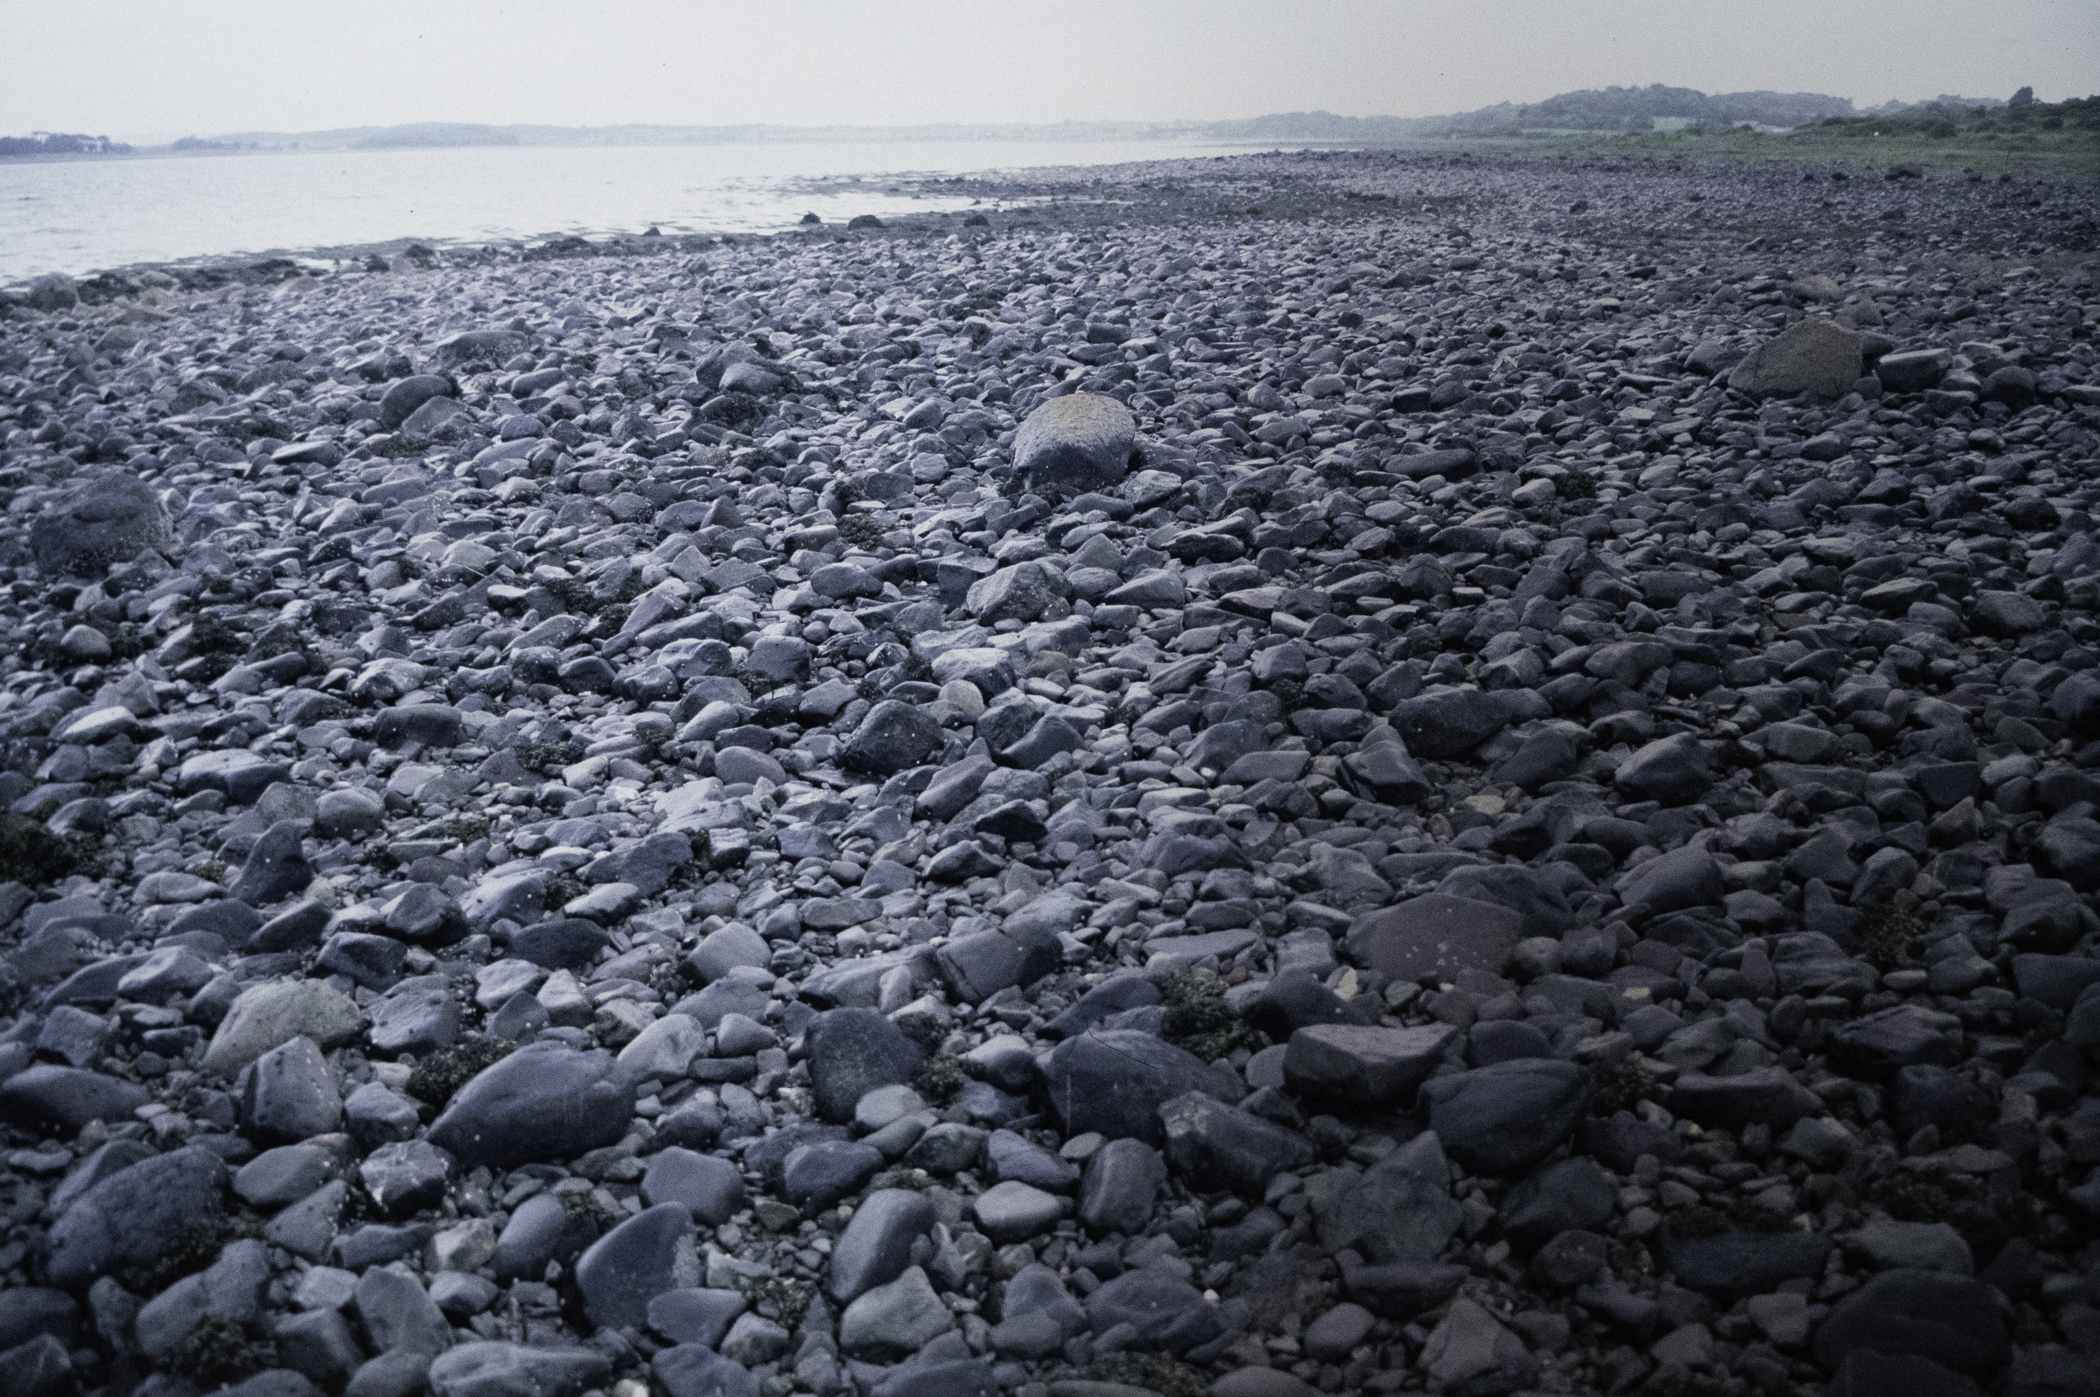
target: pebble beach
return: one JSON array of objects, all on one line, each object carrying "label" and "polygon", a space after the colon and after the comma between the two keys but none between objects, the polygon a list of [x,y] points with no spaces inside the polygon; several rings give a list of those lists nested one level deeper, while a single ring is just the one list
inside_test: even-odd
[{"label": "pebble beach", "polygon": [[0,291],[0,1394],[407,1397],[1297,1397],[1317,1393],[2070,1394],[2100,1391],[2100,902],[2100,308],[2090,179],[1894,167],[1401,152],[1252,155],[922,182],[945,210],[726,239],[657,235],[116,270]]}]

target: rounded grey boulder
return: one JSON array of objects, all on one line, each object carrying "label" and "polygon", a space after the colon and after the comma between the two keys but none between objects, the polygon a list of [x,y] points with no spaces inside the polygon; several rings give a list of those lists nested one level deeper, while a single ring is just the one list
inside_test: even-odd
[{"label": "rounded grey boulder", "polygon": [[1075,494],[1114,486],[1141,460],[1135,444],[1136,424],[1128,409],[1117,400],[1100,395],[1076,393],[1051,399],[1040,406],[1021,424],[1012,447],[1015,470],[1033,489]]},{"label": "rounded grey boulder", "polygon": [[57,501],[46,507],[30,527],[30,548],[40,569],[55,575],[86,575],[137,555],[143,550],[165,548],[171,539],[169,517],[154,492],[136,477],[121,471],[106,469],[76,481]]}]

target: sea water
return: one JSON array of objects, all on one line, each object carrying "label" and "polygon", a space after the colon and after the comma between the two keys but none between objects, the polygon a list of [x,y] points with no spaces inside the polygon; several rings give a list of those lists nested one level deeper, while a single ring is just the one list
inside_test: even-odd
[{"label": "sea water", "polygon": [[753,141],[702,145],[502,147],[236,154],[0,162],[0,285],[55,271],[76,275],[140,264],[232,256],[347,256],[358,246],[412,237],[433,247],[660,230],[665,234],[769,232],[796,225],[807,212],[832,225],[857,216],[969,208],[972,198],[910,188],[901,178],[1218,155],[1251,148],[1192,142]]}]

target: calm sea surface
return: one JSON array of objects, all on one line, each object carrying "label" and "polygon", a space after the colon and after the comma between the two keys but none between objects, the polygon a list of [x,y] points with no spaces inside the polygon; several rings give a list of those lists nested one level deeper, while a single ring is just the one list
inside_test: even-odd
[{"label": "calm sea surface", "polygon": [[56,270],[76,275],[128,265],[237,254],[308,254],[407,237],[437,245],[641,231],[653,224],[671,233],[766,232],[793,225],[808,211],[831,223],[855,216],[966,207],[971,201],[891,192],[885,176],[1011,170],[1048,165],[1099,164],[1222,154],[1248,147],[1168,142],[964,142],[854,143],[780,142],[648,147],[511,147],[0,163],[0,285]]}]

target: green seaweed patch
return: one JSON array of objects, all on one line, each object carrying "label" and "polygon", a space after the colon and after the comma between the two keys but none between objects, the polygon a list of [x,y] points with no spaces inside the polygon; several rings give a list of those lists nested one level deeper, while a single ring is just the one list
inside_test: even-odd
[{"label": "green seaweed patch", "polygon": [[547,882],[543,896],[543,902],[546,907],[558,910],[569,902],[584,895],[588,890],[585,884],[573,874],[557,874]]},{"label": "green seaweed patch", "polygon": [[1097,1358],[1085,1369],[1086,1379],[1096,1382],[1120,1384],[1167,1397],[1203,1397],[1209,1390],[1209,1381],[1196,1370],[1164,1354],[1151,1353],[1117,1352]]},{"label": "green seaweed patch", "polygon": [[26,815],[10,814],[0,817],[0,881],[15,881],[33,887],[51,884],[78,873],[90,872],[99,862],[99,841],[85,835],[60,835],[52,833],[43,821]]},{"label": "green seaweed patch", "polygon": [[758,1278],[740,1278],[738,1286],[753,1309],[791,1331],[799,1325],[815,1295],[815,1286],[811,1282],[776,1276]]},{"label": "green seaweed patch", "polygon": [[487,836],[491,828],[491,821],[487,815],[461,815],[453,818],[446,827],[447,834],[462,844],[470,844]]},{"label": "green seaweed patch", "polygon": [[270,1341],[252,1337],[242,1322],[222,1314],[208,1313],[201,1316],[165,1360],[167,1372],[207,1390],[243,1380],[276,1365],[277,1353]]},{"label": "green seaweed patch", "polygon": [[1925,921],[1914,907],[1899,902],[1871,910],[1863,915],[1858,925],[1857,935],[1861,951],[1875,963],[1885,968],[1900,964],[1923,937],[1926,929]]},{"label": "green seaweed patch", "polygon": [[492,1038],[476,1038],[426,1055],[412,1068],[407,1084],[409,1094],[434,1108],[442,1109],[457,1091],[474,1077],[515,1050],[515,1044]]},{"label": "green seaweed patch", "polygon": [[562,577],[544,581],[535,580],[535,585],[544,586],[556,599],[564,611],[574,615],[594,614],[598,608],[598,599],[593,596],[588,585],[580,579],[572,577]]},{"label": "green seaweed patch", "polygon": [[839,523],[839,537],[850,545],[870,549],[881,544],[886,533],[879,520],[866,512],[854,512],[846,515]]},{"label": "green seaweed patch", "polygon": [[1667,1216],[1671,1238],[1684,1241],[1713,1237],[1732,1231],[1777,1232],[1788,1230],[1788,1221],[1766,1210],[1758,1208],[1748,1199],[1731,1200],[1726,1208],[1718,1208],[1704,1204],[1695,1204],[1671,1210]]},{"label": "green seaweed patch", "polygon": [[1629,1110],[1655,1086],[1656,1078],[1636,1057],[1629,1055],[1612,1061],[1596,1064],[1591,1068],[1592,1080],[1591,1110],[1598,1114],[1608,1116],[1620,1110]]},{"label": "green seaweed patch", "polygon": [[118,661],[132,660],[154,648],[154,641],[129,621],[99,626],[111,646],[112,658]]},{"label": "green seaweed patch", "polygon": [[1208,1063],[1227,1056],[1239,1046],[1254,1047],[1257,1036],[1226,999],[1224,982],[1193,969],[1182,969],[1163,976],[1155,983],[1167,1008],[1164,1038]]},{"label": "green seaweed patch", "polygon": [[1891,1216],[1901,1221],[1921,1223],[1947,1222],[1952,1216],[1955,1202],[1948,1189],[1931,1179],[1912,1171],[1899,1171],[1878,1190],[1878,1200]]},{"label": "green seaweed patch", "polygon": [[215,1215],[192,1221],[179,1230],[151,1263],[130,1272],[126,1278],[134,1289],[145,1295],[156,1294],[184,1277],[203,1270],[215,1261],[224,1247],[233,1241],[260,1237],[263,1229],[255,1219],[242,1216]]},{"label": "green seaweed patch", "polygon": [[904,1036],[916,1044],[929,1056],[937,1054],[947,1035],[947,1029],[930,1014],[914,1013],[893,1021]]},{"label": "green seaweed patch", "polygon": [[1597,489],[1594,477],[1586,472],[1570,470],[1555,478],[1555,492],[1558,499],[1566,501],[1590,500],[1595,498]]},{"label": "green seaweed patch", "polygon": [[1311,706],[1318,706],[1316,701],[1308,698],[1303,683],[1295,678],[1279,677],[1269,682],[1266,690],[1277,699],[1286,714]]},{"label": "green seaweed patch", "polygon": [[965,1084],[967,1080],[960,1061],[953,1053],[934,1053],[926,1058],[913,1073],[912,1086],[929,1103],[942,1105],[952,1100]]},{"label": "green seaweed patch", "polygon": [[197,665],[195,676],[205,682],[215,681],[230,670],[247,651],[249,643],[242,633],[236,631],[216,614],[204,613],[192,622],[187,643],[189,658],[184,662],[185,678],[192,673],[186,666]]},{"label": "green seaweed patch", "polygon": [[518,761],[528,769],[546,773],[583,760],[586,750],[585,744],[573,738],[559,740],[533,739],[520,744],[512,750]]},{"label": "green seaweed patch", "polygon": [[935,1179],[924,1169],[898,1166],[879,1173],[868,1185],[869,1194],[886,1189],[902,1189],[923,1193],[934,1185]]},{"label": "green seaweed patch", "polygon": [[555,1194],[566,1218],[572,1221],[587,1222],[602,1227],[608,1218],[597,1198],[594,1190],[582,1189],[571,1189]]}]

